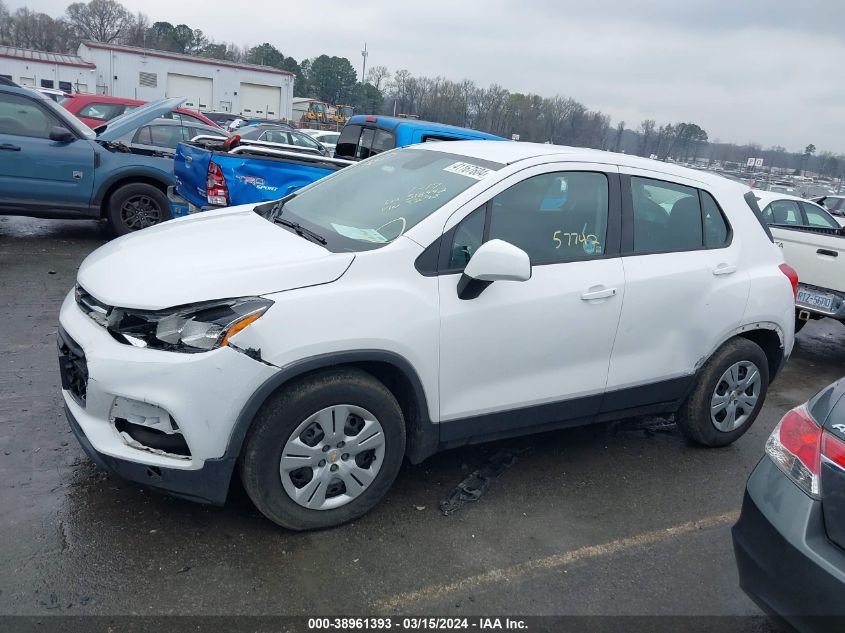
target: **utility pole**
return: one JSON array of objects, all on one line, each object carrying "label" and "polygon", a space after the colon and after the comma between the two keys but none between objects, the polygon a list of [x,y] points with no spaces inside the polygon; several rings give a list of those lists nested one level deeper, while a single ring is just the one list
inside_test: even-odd
[{"label": "utility pole", "polygon": [[362,70],[361,79],[361,83],[363,84],[365,80],[366,63],[368,54],[367,43],[365,42],[364,48],[361,53],[363,58]]}]

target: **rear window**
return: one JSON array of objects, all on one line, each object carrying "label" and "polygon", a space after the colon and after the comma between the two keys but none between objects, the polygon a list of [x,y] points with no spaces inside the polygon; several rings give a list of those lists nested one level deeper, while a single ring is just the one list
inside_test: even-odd
[{"label": "rear window", "polygon": [[396,147],[394,134],[384,129],[354,125],[347,125],[342,130],[336,146],[335,155],[340,158],[356,160],[362,160],[389,150]]},{"label": "rear window", "polygon": [[101,103],[90,103],[82,108],[76,116],[104,121],[108,121],[122,114],[127,107],[123,104]]},{"label": "rear window", "polygon": [[337,142],[336,149],[336,156],[343,158],[354,158],[356,149],[361,134],[362,126],[358,125],[347,125],[342,130]]}]

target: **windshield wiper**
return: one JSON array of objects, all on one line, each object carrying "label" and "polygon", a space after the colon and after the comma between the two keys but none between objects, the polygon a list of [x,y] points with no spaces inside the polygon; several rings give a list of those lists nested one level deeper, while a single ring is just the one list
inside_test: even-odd
[{"label": "windshield wiper", "polygon": [[327,241],[324,237],[313,231],[304,227],[298,223],[284,218],[278,217],[273,220],[273,222],[289,228],[301,237],[312,240],[322,245],[326,245]]}]

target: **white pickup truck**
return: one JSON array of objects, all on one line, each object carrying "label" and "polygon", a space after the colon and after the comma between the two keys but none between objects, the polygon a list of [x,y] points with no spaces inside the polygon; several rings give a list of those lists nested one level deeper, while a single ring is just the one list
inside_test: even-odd
[{"label": "white pickup truck", "polygon": [[799,286],[796,304],[796,333],[810,320],[830,317],[845,323],[845,230],[827,210],[813,202],[785,194],[773,192],[755,192],[764,220],[768,224],[776,243],[783,249],[786,260],[798,272]]}]

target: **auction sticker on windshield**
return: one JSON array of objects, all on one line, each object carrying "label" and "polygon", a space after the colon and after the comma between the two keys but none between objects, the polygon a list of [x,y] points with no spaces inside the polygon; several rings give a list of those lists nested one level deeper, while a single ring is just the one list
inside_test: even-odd
[{"label": "auction sticker on windshield", "polygon": [[456,162],[444,168],[444,171],[461,175],[477,180],[481,180],[493,172],[493,170],[469,163],[463,162]]}]

